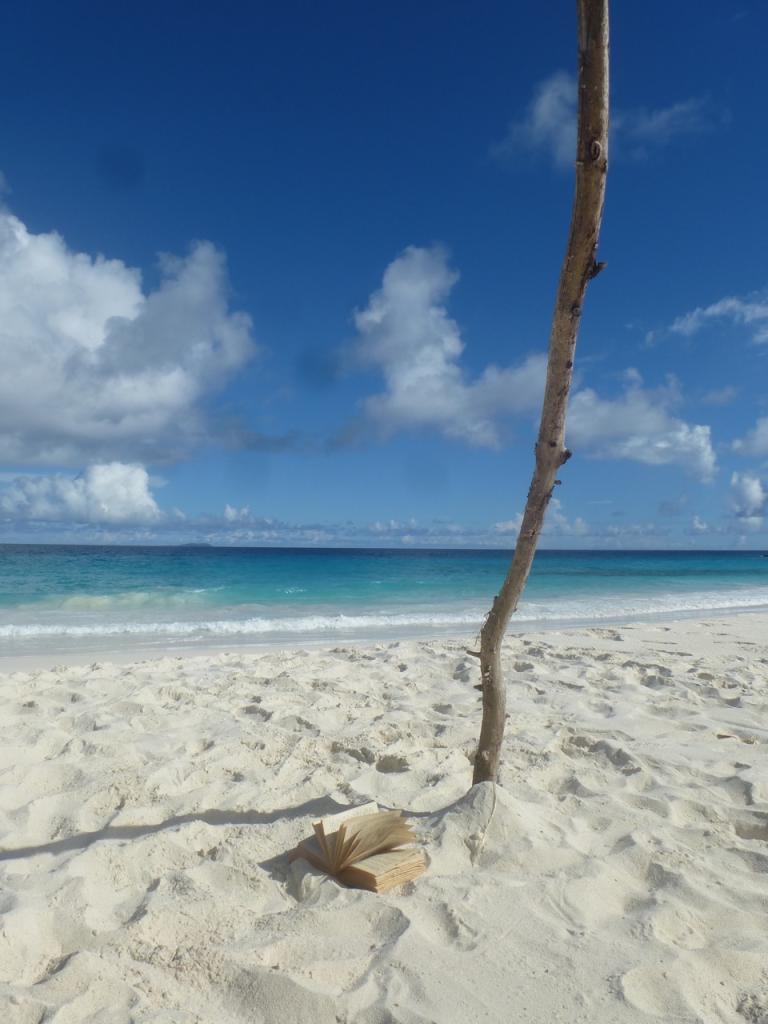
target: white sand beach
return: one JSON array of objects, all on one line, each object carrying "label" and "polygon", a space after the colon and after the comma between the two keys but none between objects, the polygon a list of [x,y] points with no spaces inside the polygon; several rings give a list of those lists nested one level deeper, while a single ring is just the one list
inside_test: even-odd
[{"label": "white sand beach", "polygon": [[[508,640],[509,721],[500,784],[468,789],[480,715],[477,664],[460,640],[244,652],[38,668],[20,665],[0,678],[0,1020],[2,1024],[304,1022],[319,1024],[435,1024],[486,1022],[752,1022],[768,1022],[768,615],[755,613],[726,619],[529,634]],[[429,857],[428,872],[415,882],[384,895],[345,889],[285,855],[321,815],[369,800],[410,813]]]}]

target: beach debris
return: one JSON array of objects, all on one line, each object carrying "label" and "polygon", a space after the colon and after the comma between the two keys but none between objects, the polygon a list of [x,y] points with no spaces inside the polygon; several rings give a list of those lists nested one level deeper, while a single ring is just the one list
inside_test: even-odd
[{"label": "beach debris", "polygon": [[381,811],[376,803],[372,802],[313,823],[314,834],[301,842],[289,854],[289,860],[304,859],[314,867],[335,878],[346,886],[382,893],[417,877],[426,869],[426,860],[422,850],[411,845],[415,838],[411,827],[402,817],[401,811]]}]

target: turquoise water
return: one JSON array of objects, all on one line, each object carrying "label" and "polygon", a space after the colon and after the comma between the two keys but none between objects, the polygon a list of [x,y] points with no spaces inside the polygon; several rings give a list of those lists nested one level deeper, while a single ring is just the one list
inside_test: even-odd
[{"label": "turquoise water", "polygon": [[[0,545],[0,654],[74,649],[114,649],[129,643],[153,646],[275,643],[440,635],[470,635],[477,629],[506,572],[510,555],[507,551],[294,549],[147,547],[142,548]],[[525,596],[511,629],[524,630],[546,626],[603,623],[768,608],[768,559],[755,552],[543,552],[538,553]]]}]

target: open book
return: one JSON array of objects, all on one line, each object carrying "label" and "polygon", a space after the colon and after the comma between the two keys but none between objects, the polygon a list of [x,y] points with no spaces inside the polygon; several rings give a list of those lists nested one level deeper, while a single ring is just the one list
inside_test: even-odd
[{"label": "open book", "polygon": [[413,879],[425,870],[426,864],[423,852],[417,848],[401,849],[405,844],[413,843],[414,837],[411,827],[403,820],[399,811],[380,811],[375,803],[370,803],[328,818],[313,825],[314,835],[302,841],[289,855],[290,860],[301,858],[347,885],[380,893]]}]

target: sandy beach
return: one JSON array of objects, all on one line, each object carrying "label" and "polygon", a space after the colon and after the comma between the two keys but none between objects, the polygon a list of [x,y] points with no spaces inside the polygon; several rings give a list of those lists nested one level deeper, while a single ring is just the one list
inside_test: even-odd
[{"label": "sandy beach", "polygon": [[[460,639],[312,649],[247,651],[82,665],[14,665],[0,679],[0,699],[5,741],[0,752],[0,1018],[4,1024],[302,1022],[344,1024],[479,1022],[765,1022],[768,1018],[768,615],[752,614],[723,619],[530,634],[508,640],[509,721],[500,784],[468,790],[480,714],[477,666]],[[347,889],[285,856],[319,816],[370,800],[410,813],[430,862],[422,879],[383,896]]]}]

